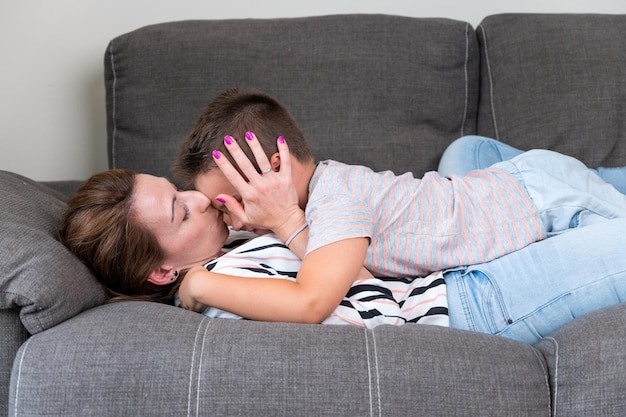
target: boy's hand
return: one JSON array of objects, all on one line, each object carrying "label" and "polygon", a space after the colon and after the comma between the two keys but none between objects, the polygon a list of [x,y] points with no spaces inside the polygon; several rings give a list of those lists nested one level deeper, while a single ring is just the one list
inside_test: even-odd
[{"label": "boy's hand", "polygon": [[233,226],[249,230],[260,229],[268,229],[273,231],[284,241],[301,225],[305,222],[304,211],[299,207],[297,192],[293,183],[289,150],[284,138],[278,137],[277,144],[279,153],[273,155],[270,162],[254,134],[250,132],[246,134],[246,142],[254,154],[256,161],[262,172],[260,175],[240,147],[236,140],[229,136],[224,139],[227,148],[248,181],[244,179],[225,157],[218,152],[214,151],[214,160],[219,168],[240,194],[242,201],[238,201],[231,196],[223,194],[216,196],[227,208],[232,219]]}]

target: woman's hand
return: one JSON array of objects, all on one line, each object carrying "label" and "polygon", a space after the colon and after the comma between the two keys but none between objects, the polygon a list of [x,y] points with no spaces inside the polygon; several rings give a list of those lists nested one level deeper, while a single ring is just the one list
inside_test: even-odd
[{"label": "woman's hand", "polygon": [[249,230],[260,229],[268,229],[273,231],[284,241],[300,226],[305,222],[304,212],[299,206],[298,195],[293,182],[290,156],[288,147],[283,137],[277,138],[277,145],[279,153],[273,155],[268,159],[254,133],[248,132],[246,136],[246,143],[250,148],[262,173],[258,172],[242,150],[236,140],[230,136],[225,137],[225,145],[247,180],[243,177],[219,151],[214,151],[213,156],[216,163],[225,176],[238,191],[242,199],[241,203],[231,196],[224,194],[217,195],[216,199],[224,204],[229,212],[233,226]]},{"label": "woman's hand", "polygon": [[204,282],[210,278],[205,268],[201,266],[197,266],[190,269],[185,275],[178,290],[180,302],[180,306],[184,309],[200,313],[204,311],[208,306],[198,300],[199,295],[203,294],[204,286]]}]

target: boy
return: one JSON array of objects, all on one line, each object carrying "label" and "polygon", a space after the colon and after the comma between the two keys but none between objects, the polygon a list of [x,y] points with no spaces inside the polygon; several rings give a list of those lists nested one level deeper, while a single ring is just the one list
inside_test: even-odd
[{"label": "boy", "polygon": [[[366,167],[346,165],[335,161],[326,161],[316,164],[297,125],[286,109],[270,97],[257,91],[229,90],[212,101],[202,114],[195,128],[182,145],[174,170],[176,174],[208,195],[216,206],[229,212],[234,227],[258,231],[271,228],[303,261],[295,283],[288,284],[268,281],[258,284],[234,280],[194,279],[184,284],[191,295],[187,301],[214,305],[247,317],[268,320],[318,322],[328,315],[359,276],[363,265],[376,276],[424,276],[434,271],[486,262],[568,229],[611,218],[626,217],[626,198],[575,159],[549,151],[535,150],[463,177],[444,178],[431,171],[420,180],[409,174],[397,176],[390,172],[376,173]],[[232,136],[245,139],[247,146],[240,146]],[[218,292],[229,297],[217,297]]]}]

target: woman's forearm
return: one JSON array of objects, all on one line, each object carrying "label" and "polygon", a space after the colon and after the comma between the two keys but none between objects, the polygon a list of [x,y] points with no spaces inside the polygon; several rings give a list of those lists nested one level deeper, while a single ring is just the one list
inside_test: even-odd
[{"label": "woman's forearm", "polygon": [[179,291],[182,307],[196,311],[205,306],[211,306],[252,320],[310,323],[320,323],[334,311],[356,279],[360,278],[364,270],[362,266],[369,239],[361,238],[352,238],[326,245],[308,254],[301,264],[296,280],[270,278],[262,279],[238,277],[210,272],[201,267],[195,267],[190,270],[181,284]]},{"label": "woman's forearm", "polygon": [[329,316],[341,300],[330,299],[328,295],[320,297],[315,296],[316,291],[307,288],[297,281],[269,278],[265,279],[239,277],[214,273],[203,270],[191,273],[184,279],[189,280],[186,286],[181,285],[180,295],[182,306],[187,308],[187,304],[209,306],[224,310],[252,320],[309,323],[319,323]]}]

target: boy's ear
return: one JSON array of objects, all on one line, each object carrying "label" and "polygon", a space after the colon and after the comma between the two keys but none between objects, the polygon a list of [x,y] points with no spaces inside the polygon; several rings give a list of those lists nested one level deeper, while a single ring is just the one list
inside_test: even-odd
[{"label": "boy's ear", "polygon": [[274,155],[273,153],[269,159],[270,165],[273,171],[276,172],[280,170],[281,163],[280,156],[278,152],[274,153]]},{"label": "boy's ear", "polygon": [[167,285],[172,283],[172,278],[174,274],[173,268],[169,266],[161,266],[154,269],[150,274],[148,278],[148,281],[156,285]]}]

